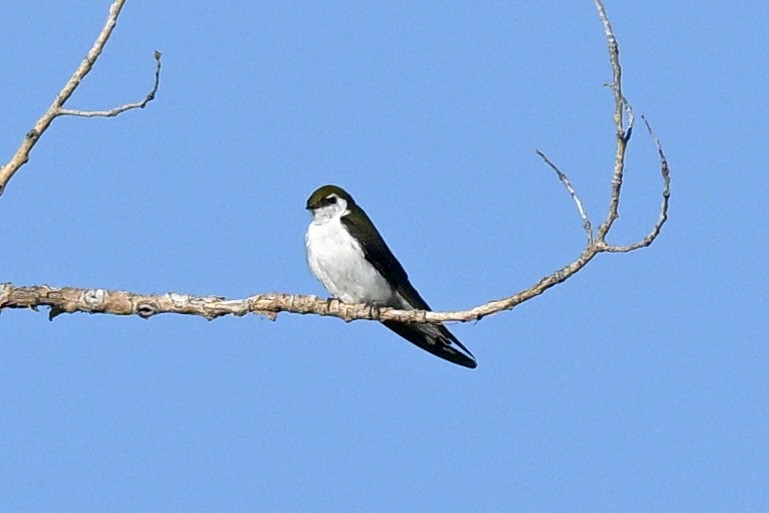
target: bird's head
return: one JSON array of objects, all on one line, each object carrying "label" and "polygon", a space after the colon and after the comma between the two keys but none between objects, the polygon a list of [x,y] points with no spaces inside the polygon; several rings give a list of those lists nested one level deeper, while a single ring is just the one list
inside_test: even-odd
[{"label": "bird's head", "polygon": [[333,185],[324,185],[313,192],[307,200],[306,207],[312,214],[314,223],[322,223],[348,213],[355,205],[353,198],[344,190],[340,187]]}]

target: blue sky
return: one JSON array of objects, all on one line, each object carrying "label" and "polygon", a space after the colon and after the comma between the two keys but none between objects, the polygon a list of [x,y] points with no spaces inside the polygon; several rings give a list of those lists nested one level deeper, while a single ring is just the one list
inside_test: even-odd
[{"label": "blue sky", "polygon": [[[145,319],[63,314],[50,323],[44,312],[6,311],[0,318],[0,510],[19,512],[241,511],[672,512],[760,511],[769,509],[769,356],[767,310],[769,159],[766,30],[769,14],[764,2],[722,3],[606,2],[621,46],[627,95],[638,113],[646,113],[665,146],[674,176],[670,221],[652,248],[627,255],[601,255],[571,280],[510,312],[451,329],[479,358],[473,372],[425,354],[375,323],[284,314],[275,323],[252,316],[212,321],[171,315]],[[536,4],[452,2],[157,2],[129,0],[106,52],[67,107],[98,110],[142,98],[152,82],[152,50],[163,51],[164,74],[158,98],[146,109],[107,120],[57,119],[0,200],[0,280],[20,285],[44,284],[243,297],[270,291],[324,294],[304,264],[305,199],[319,184],[336,183],[350,191],[371,216],[423,295],[437,309],[463,309],[522,290],[578,255],[584,236],[573,205],[560,184],[533,152],[541,148],[570,175],[595,223],[605,214],[613,149],[610,73],[603,33],[591,1],[556,1]],[[0,110],[0,149],[4,163],[80,61],[105,20],[108,2],[5,2]],[[639,129],[631,146],[620,218],[609,240],[628,244],[646,233],[657,215],[661,187],[654,148]]]}]

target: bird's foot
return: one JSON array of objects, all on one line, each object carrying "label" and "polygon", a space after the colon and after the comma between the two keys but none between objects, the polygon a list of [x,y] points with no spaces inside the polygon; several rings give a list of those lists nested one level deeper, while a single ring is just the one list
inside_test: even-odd
[{"label": "bird's foot", "polygon": [[385,306],[384,304],[375,302],[365,302],[369,310],[369,314],[371,318],[376,319],[380,317],[381,312],[381,308]]}]

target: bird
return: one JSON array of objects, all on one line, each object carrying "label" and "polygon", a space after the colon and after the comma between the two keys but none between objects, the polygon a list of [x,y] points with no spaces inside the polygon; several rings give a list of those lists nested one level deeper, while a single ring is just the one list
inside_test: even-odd
[{"label": "bird", "polygon": [[[313,274],[333,297],[347,303],[364,303],[379,307],[383,306],[406,310],[415,309],[430,311],[430,307],[410,282],[407,273],[392,252],[369,217],[348,192],[336,185],[324,185],[315,190],[307,199],[306,208],[312,215],[305,239],[308,266]],[[411,343],[447,361],[469,368],[474,368],[478,365],[472,353],[442,324],[404,323],[385,320],[382,324]]]}]

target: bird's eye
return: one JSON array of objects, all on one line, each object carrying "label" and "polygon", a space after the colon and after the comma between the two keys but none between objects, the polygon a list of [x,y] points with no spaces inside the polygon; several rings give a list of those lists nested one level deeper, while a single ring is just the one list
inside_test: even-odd
[{"label": "bird's eye", "polygon": [[337,197],[335,196],[331,196],[327,197],[327,203],[330,204],[335,204],[337,200]]}]

